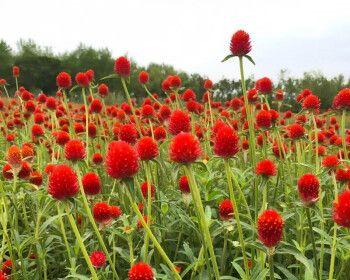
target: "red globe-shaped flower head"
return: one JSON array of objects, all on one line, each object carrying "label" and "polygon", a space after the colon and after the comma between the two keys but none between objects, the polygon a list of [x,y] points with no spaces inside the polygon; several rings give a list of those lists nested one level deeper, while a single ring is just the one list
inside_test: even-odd
[{"label": "red globe-shaped flower head", "polygon": [[71,76],[66,72],[61,72],[57,75],[56,79],[56,83],[58,87],[65,89],[70,88],[72,84]]},{"label": "red globe-shaped flower head", "polygon": [[94,251],[90,256],[90,260],[93,266],[97,268],[101,268],[101,267],[105,266],[106,262],[106,258],[105,254],[101,251]]},{"label": "red globe-shaped flower head", "polygon": [[110,206],[106,203],[104,202],[99,202],[95,204],[94,205],[92,210],[94,219],[99,223],[106,224],[110,221],[112,217],[111,216]]},{"label": "red globe-shaped flower head", "polygon": [[172,112],[172,113],[169,120],[169,126],[168,124],[169,131],[172,135],[176,135],[180,133],[181,132],[188,132],[191,130],[191,126],[190,117],[187,113],[180,110],[176,110]]},{"label": "red globe-shaped flower head", "polygon": [[341,90],[340,90],[333,100],[333,108],[340,110],[350,110],[350,88],[345,88]]},{"label": "red globe-shaped flower head", "polygon": [[66,159],[74,161],[80,160],[85,158],[86,154],[85,146],[83,141],[79,140],[70,140],[65,144],[64,149]]},{"label": "red globe-shaped flower head", "polygon": [[327,155],[329,156],[325,156],[322,161],[322,166],[329,169],[333,169],[333,170],[340,164],[339,157],[338,159],[337,155]]},{"label": "red globe-shaped flower head", "polygon": [[298,190],[300,198],[304,204],[308,206],[313,204],[318,200],[319,196],[319,191],[320,183],[318,178],[314,175],[310,173],[307,173],[300,177],[297,184],[298,186]]},{"label": "red globe-shaped flower head", "polygon": [[341,193],[333,203],[333,219],[338,225],[343,227],[350,228],[350,190],[345,190],[345,191]]},{"label": "red globe-shaped flower head", "polygon": [[288,134],[289,138],[294,139],[299,139],[304,136],[305,132],[305,131],[304,127],[297,123],[295,123],[290,125],[286,127]]},{"label": "red globe-shaped flower head", "polygon": [[150,188],[149,186],[150,186],[147,182],[143,182],[140,187],[141,189],[142,196],[145,198],[148,198],[148,191],[150,191],[151,197],[152,198],[154,197],[155,193],[155,186],[153,185],[152,184]]},{"label": "red globe-shaped flower head", "polygon": [[107,85],[103,83],[101,84],[100,84],[98,88],[98,92],[101,97],[106,97],[108,95],[109,91],[109,89]]},{"label": "red globe-shaped flower head", "polygon": [[311,111],[318,111],[320,108],[320,99],[315,95],[311,94],[311,95],[306,96],[304,100],[303,99],[302,107],[303,109]]},{"label": "red globe-shaped flower head", "polygon": [[204,87],[206,90],[210,90],[213,86],[213,82],[210,80],[208,79],[204,81]]},{"label": "red globe-shaped flower head", "polygon": [[98,175],[99,174],[97,174],[93,172],[87,172],[82,178],[82,183],[84,190],[84,192],[88,195],[95,195],[101,192],[101,181]]},{"label": "red globe-shaped flower head", "polygon": [[271,92],[273,88],[273,84],[271,80],[267,77],[264,77],[258,80],[257,79],[255,86],[258,91],[264,94],[267,94]]},{"label": "red globe-shaped flower head", "polygon": [[122,179],[129,178],[133,176],[138,172],[139,168],[139,158],[138,154],[134,148],[128,143],[123,141],[112,141],[108,146],[106,157],[106,167],[108,175],[116,179]]},{"label": "red globe-shaped flower head", "polygon": [[141,160],[151,160],[158,156],[159,155],[159,151],[157,142],[152,138],[148,136],[145,136],[140,139],[136,145],[136,148]]},{"label": "red globe-shaped flower head", "polygon": [[12,70],[13,76],[14,77],[18,77],[20,73],[20,68],[17,66],[13,66]]},{"label": "red globe-shaped flower head", "polygon": [[187,176],[181,176],[179,180],[178,187],[181,192],[187,194],[185,193],[189,193],[191,192]]},{"label": "red globe-shaped flower head", "polygon": [[70,166],[63,164],[61,165],[55,165],[49,175],[48,186],[48,191],[51,196],[56,199],[61,200],[75,196],[78,193],[79,189],[77,175]]},{"label": "red globe-shaped flower head", "polygon": [[275,246],[281,241],[284,222],[282,218],[278,212],[272,209],[268,209],[263,212],[258,218],[258,236],[260,241],[267,247],[273,247]]},{"label": "red globe-shaped flower head", "polygon": [[126,57],[122,56],[115,60],[114,67],[114,71],[121,77],[125,78],[130,76],[130,72],[131,66],[129,61]]},{"label": "red globe-shaped flower head", "polygon": [[233,157],[239,150],[238,143],[239,139],[237,134],[236,132],[231,126],[227,125],[222,125],[224,126],[220,127],[216,134],[214,141],[214,153],[218,156],[226,158],[231,157]]},{"label": "red globe-shaped flower head", "polygon": [[76,74],[75,79],[77,84],[81,87],[88,87],[90,83],[88,75],[84,72],[80,72]]},{"label": "red globe-shaped flower head", "polygon": [[139,74],[139,82],[142,84],[146,84],[149,80],[149,76],[148,72],[144,71],[141,71]]},{"label": "red globe-shaped flower head", "polygon": [[255,170],[255,173],[264,177],[268,177],[275,176],[276,174],[276,167],[275,163],[272,160],[266,159],[257,163]]},{"label": "red globe-shaped flower head", "polygon": [[267,110],[262,110],[258,112],[256,116],[256,122],[257,126],[261,128],[266,129],[270,128],[272,124],[272,119],[271,112]]},{"label": "red globe-shaped flower head", "polygon": [[242,30],[238,30],[238,31],[234,33],[231,39],[230,48],[231,53],[236,56],[243,56],[247,54],[251,51],[251,46],[250,37],[248,33]]},{"label": "red globe-shaped flower head", "polygon": [[230,199],[224,199],[219,205],[219,214],[221,219],[224,220],[229,220],[233,218],[234,208],[232,203]]},{"label": "red globe-shaped flower head", "polygon": [[142,262],[138,262],[138,263],[132,266],[128,273],[128,279],[131,280],[154,280],[154,274],[152,268],[147,264]]},{"label": "red globe-shaped flower head", "polygon": [[172,139],[169,147],[169,151],[170,159],[175,162],[182,163],[189,163],[193,162],[198,159],[201,153],[201,150],[199,140],[193,135],[189,133],[187,133],[181,132]]}]

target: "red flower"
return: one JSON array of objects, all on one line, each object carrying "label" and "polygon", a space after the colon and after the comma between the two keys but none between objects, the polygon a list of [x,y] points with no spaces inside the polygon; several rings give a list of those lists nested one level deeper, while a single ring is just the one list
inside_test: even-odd
[{"label": "red flower", "polygon": [[121,179],[128,178],[134,176],[138,172],[139,166],[139,157],[135,149],[131,145],[126,142],[122,141],[112,141],[108,146],[106,158],[106,167],[108,175],[116,179]]},{"label": "red flower", "polygon": [[141,71],[139,74],[139,82],[142,84],[146,84],[149,80],[149,76],[148,72],[144,71]]},{"label": "red flower", "polygon": [[176,135],[180,133],[181,132],[189,132],[191,129],[190,116],[186,113],[180,110],[175,110],[171,115],[169,120],[169,124],[168,127],[169,131],[172,135]]},{"label": "red flower", "polygon": [[101,251],[94,251],[90,256],[90,260],[93,266],[97,268],[100,268],[104,266],[106,262],[106,258],[105,254]]},{"label": "red flower", "polygon": [[51,173],[49,174],[48,191],[51,196],[56,199],[61,200],[75,196],[79,191],[77,175],[70,166],[63,164],[61,165],[55,165],[52,169]]},{"label": "red flower", "polygon": [[175,89],[176,88],[180,87],[182,83],[181,78],[179,76],[175,75],[174,76],[170,76],[168,79],[170,84],[170,87]]},{"label": "red flower", "polygon": [[36,124],[35,123],[32,127],[31,132],[32,132],[32,136],[35,137],[42,136],[44,135],[44,131],[42,127],[40,125]]},{"label": "red flower", "polygon": [[266,110],[262,110],[258,112],[256,116],[256,123],[258,127],[266,129],[271,127],[272,123],[272,117],[270,111]]},{"label": "red flower", "polygon": [[341,90],[340,90],[333,100],[333,108],[338,109],[350,110],[350,88],[345,88]]},{"label": "red flower", "polygon": [[162,120],[166,120],[170,117],[171,113],[171,112],[170,108],[166,105],[162,105],[159,110],[159,113]]},{"label": "red flower", "polygon": [[33,185],[40,186],[42,184],[43,180],[42,174],[38,171],[33,171],[30,173],[30,177],[29,179],[30,183],[35,184]]},{"label": "red flower", "polygon": [[138,133],[134,125],[134,124],[129,123],[129,124],[122,125],[120,128],[119,135],[119,139],[128,143],[133,144],[135,143],[138,135]]},{"label": "red flower", "polygon": [[243,56],[247,54],[251,51],[251,47],[250,38],[249,34],[242,30],[238,30],[238,31],[234,33],[231,39],[230,48],[231,53],[236,56]]},{"label": "red flower", "polygon": [[319,188],[320,184],[318,179],[315,175],[308,173],[300,177],[297,184],[298,186],[299,195],[303,203],[307,205],[313,204],[314,203],[318,200],[319,196]]},{"label": "red flower", "polygon": [[142,137],[138,142],[136,146],[136,148],[141,160],[149,160],[153,159],[159,155],[158,145],[156,141],[154,141],[151,137],[145,136],[146,137]]},{"label": "red flower", "polygon": [[70,140],[65,144],[64,149],[66,159],[74,161],[80,160],[85,158],[86,154],[84,143],[80,140]]},{"label": "red flower", "polygon": [[338,166],[340,162],[337,156],[335,155],[329,155],[325,157],[324,158],[322,162],[322,166],[326,168],[333,169],[334,169]]},{"label": "red flower", "polygon": [[8,280],[8,278],[6,274],[2,271],[0,269],[0,280]]},{"label": "red flower", "polygon": [[46,98],[46,102],[45,103],[47,108],[51,110],[55,110],[56,108],[56,99],[53,97],[51,96]]},{"label": "red flower", "polygon": [[304,136],[305,132],[305,131],[304,127],[297,123],[295,123],[286,127],[286,130],[287,128],[289,138],[294,139],[298,139]]},{"label": "red flower", "polygon": [[[143,182],[145,183],[142,183],[140,187],[141,189],[142,196],[145,198],[148,198],[148,194],[149,184],[147,182]],[[155,186],[153,185],[151,185],[150,191],[152,199],[154,197],[155,193]]]},{"label": "red flower", "polygon": [[12,260],[6,260],[2,265],[1,269],[4,274],[9,275],[11,274],[13,265]]},{"label": "red flower", "polygon": [[108,223],[111,219],[111,214],[110,207],[107,203],[103,202],[99,202],[95,204],[94,205],[92,210],[94,219],[99,223],[104,223],[104,224]]},{"label": "red flower", "polygon": [[18,77],[20,73],[20,68],[17,66],[13,66],[12,71],[14,77]]},{"label": "red flower", "polygon": [[315,110],[319,110],[320,106],[320,100],[316,95],[310,94],[312,95],[308,95],[303,101],[302,106],[303,109],[312,111]]},{"label": "red flower", "polygon": [[342,183],[346,183],[350,181],[350,169],[344,170],[346,169],[338,169],[336,172],[336,180]]},{"label": "red flower", "polygon": [[88,172],[90,173],[86,173],[82,178],[82,183],[84,190],[84,192],[88,195],[95,195],[101,192],[101,182],[99,177],[98,174],[97,174],[93,172]]},{"label": "red flower", "polygon": [[152,118],[155,114],[154,107],[150,105],[146,104],[141,107],[141,113],[142,117],[147,118]]},{"label": "red flower", "polygon": [[186,133],[182,132],[178,134],[171,140],[171,142],[169,148],[170,159],[173,161],[180,163],[189,163],[193,162],[198,159],[201,153],[200,143],[196,137],[189,133]]},{"label": "red flower", "polygon": [[64,131],[57,131],[53,133],[53,135],[55,138],[56,143],[62,146],[66,144],[70,139],[70,136],[68,132]]},{"label": "red flower", "polygon": [[338,225],[343,227],[350,228],[350,190],[345,190],[345,191],[341,193],[338,197],[333,203],[333,219]]},{"label": "red flower", "polygon": [[77,84],[81,87],[88,87],[90,83],[89,77],[86,73],[82,72],[80,72],[76,74],[75,79]]},{"label": "red flower", "polygon": [[188,176],[181,176],[179,180],[179,185],[178,183],[179,190],[183,193],[189,193],[191,192],[187,177]]},{"label": "red flower", "polygon": [[58,87],[66,89],[70,87],[71,87],[72,83],[71,77],[68,73],[64,72],[60,72],[57,76],[56,79],[56,83]]},{"label": "red flower", "polygon": [[152,268],[147,264],[142,262],[138,262],[138,263],[132,266],[128,273],[128,279],[131,280],[153,280],[154,278],[154,274]]},{"label": "red flower", "polygon": [[11,167],[16,169],[20,167],[22,162],[22,156],[21,149],[18,147],[14,145],[13,145],[8,149],[7,154],[7,158],[6,156],[7,161]]},{"label": "red flower", "polygon": [[239,139],[237,134],[233,128],[228,125],[222,125],[224,126],[220,127],[218,131],[214,140],[214,153],[218,156],[226,158],[229,157],[233,157],[239,150],[238,143]]},{"label": "red flower", "polygon": [[207,90],[211,89],[213,86],[213,82],[210,80],[208,79],[204,81],[204,88]]},{"label": "red flower", "polygon": [[258,221],[258,235],[259,239],[265,246],[269,247],[273,247],[275,246],[281,241],[284,222],[282,218],[278,212],[272,209],[267,209],[269,210],[266,210],[259,216]]},{"label": "red flower", "polygon": [[99,153],[95,153],[94,155],[93,153],[92,160],[94,164],[101,164],[103,162],[103,158],[101,154]]},{"label": "red flower", "polygon": [[182,95],[182,99],[186,101],[195,100],[196,100],[196,96],[195,92],[191,89],[186,89],[184,93]]},{"label": "red flower", "polygon": [[120,208],[121,207],[115,206],[110,206],[110,211],[111,217],[115,219],[119,218],[122,214],[122,212]]},{"label": "red flower", "polygon": [[229,220],[233,218],[234,208],[232,203],[230,199],[224,199],[219,205],[219,214],[221,219],[224,220]]},{"label": "red flower", "polygon": [[273,85],[271,80],[268,77],[264,77],[258,80],[257,79],[255,86],[258,91],[264,94],[270,93],[272,91]]},{"label": "red flower", "polygon": [[85,72],[85,73],[87,76],[90,83],[93,81],[95,75],[94,70],[90,69]]},{"label": "red flower", "polygon": [[114,67],[114,71],[120,76],[124,78],[130,76],[130,68],[131,68],[129,60],[125,57],[122,56],[118,58],[115,61]]},{"label": "red flower", "polygon": [[108,95],[109,91],[109,89],[107,85],[103,83],[99,85],[98,89],[98,93],[99,93],[101,97],[106,97]]},{"label": "red flower", "polygon": [[259,175],[266,177],[275,176],[276,174],[276,167],[275,163],[272,160],[266,159],[257,163],[255,170],[256,174]]}]

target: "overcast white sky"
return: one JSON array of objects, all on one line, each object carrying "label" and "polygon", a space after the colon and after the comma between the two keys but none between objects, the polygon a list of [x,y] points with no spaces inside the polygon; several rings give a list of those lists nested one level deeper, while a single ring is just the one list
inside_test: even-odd
[{"label": "overcast white sky", "polygon": [[247,72],[255,75],[255,79],[265,75],[276,79],[281,68],[288,69],[290,75],[297,76],[306,71],[319,70],[330,77],[341,73],[350,78],[350,0],[344,0],[240,0],[196,0],[122,0],[101,0],[97,1],[87,0],[1,0],[0,38],[6,40],[14,49],[19,39],[33,39],[42,46],[50,46],[55,53],[74,49],[80,42],[97,48],[108,47],[116,58],[126,53],[142,65],[154,62],[172,64],[178,69],[203,74],[214,80],[224,77],[238,77],[237,61],[220,62],[229,52],[229,44],[231,36],[236,29],[243,29],[250,33],[252,42],[252,56],[256,62],[256,67],[247,66]]}]

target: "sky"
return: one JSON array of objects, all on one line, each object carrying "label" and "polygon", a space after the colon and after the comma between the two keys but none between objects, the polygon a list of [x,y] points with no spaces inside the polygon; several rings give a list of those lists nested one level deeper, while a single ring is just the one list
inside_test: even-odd
[{"label": "sky", "polygon": [[152,62],[171,64],[177,69],[191,73],[195,72],[216,81],[222,78],[239,78],[238,59],[220,62],[229,52],[229,45],[232,34],[239,29],[243,29],[250,34],[252,43],[251,55],[257,63],[255,67],[247,61],[245,67],[247,74],[259,78],[265,76],[278,79],[280,69],[287,69],[287,75],[294,77],[300,76],[307,71],[319,71],[328,76],[341,74],[350,79],[350,0],[334,0],[330,1],[318,0],[246,0],[242,1],[230,0],[146,0],[101,0],[97,1],[85,0],[0,0],[2,13],[0,17],[1,37],[15,49],[19,39],[32,39],[40,45],[51,47],[54,53],[60,53],[74,49],[81,43],[98,48],[107,47],[115,57],[127,54],[139,64],[145,66]]}]

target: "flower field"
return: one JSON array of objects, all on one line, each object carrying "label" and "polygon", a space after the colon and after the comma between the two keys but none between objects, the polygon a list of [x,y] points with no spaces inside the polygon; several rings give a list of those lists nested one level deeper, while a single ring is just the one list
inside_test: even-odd
[{"label": "flower field", "polygon": [[[350,125],[347,114],[350,110],[350,88],[341,89],[334,97],[332,108],[320,111],[321,102],[316,92],[304,88],[296,97],[300,111],[288,110],[284,89],[276,88],[267,76],[257,80],[253,88],[245,87],[244,63],[255,63],[250,54],[252,47],[249,34],[239,29],[230,40],[229,55],[224,58],[241,77],[241,94],[224,101],[215,99],[215,84],[207,78],[200,93],[184,87],[178,75],[166,76],[161,84],[165,99],[149,91],[147,85],[152,76],[145,71],[139,72],[139,81],[148,97],[137,103],[130,78],[131,62],[124,56],[117,58],[110,75],[100,80],[95,79],[93,70],[77,73],[74,80],[70,73],[60,72],[56,77],[57,95],[41,94],[35,95],[22,86],[20,66],[13,66],[13,81],[0,80],[0,132],[2,177],[0,181],[0,220],[1,226],[0,279],[118,279],[141,280],[164,279],[256,279],[330,279],[349,279],[350,271]],[[122,83],[123,101],[118,104],[108,104],[106,97],[117,93],[108,91],[111,83]],[[82,97],[82,104],[72,102],[71,97],[74,92]],[[15,93],[7,89],[9,84],[16,85]]]}]

